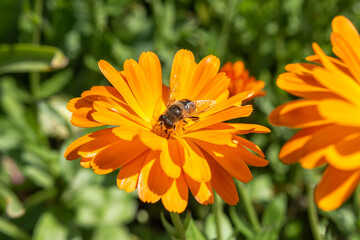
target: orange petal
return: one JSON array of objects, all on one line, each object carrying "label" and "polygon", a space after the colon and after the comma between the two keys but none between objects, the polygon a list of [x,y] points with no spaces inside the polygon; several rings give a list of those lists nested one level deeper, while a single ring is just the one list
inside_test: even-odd
[{"label": "orange petal", "polygon": [[234,139],[236,143],[237,144],[249,149],[257,154],[263,158],[265,157],[264,153],[262,151],[259,146],[258,146],[252,142],[248,140],[238,136],[234,136]]},{"label": "orange petal", "polygon": [[178,91],[174,93],[174,99],[178,99],[187,98],[191,99],[191,91],[194,87],[195,82],[192,81],[192,77],[194,73],[196,65],[194,56],[191,51],[186,50],[181,48],[176,54],[174,58],[171,71],[170,82],[170,89],[174,89],[175,82],[177,82],[179,86],[177,86]]},{"label": "orange petal", "polygon": [[138,180],[138,195],[140,200],[144,202],[154,203],[158,201],[162,197],[151,191],[148,185],[149,179],[149,174],[152,167],[156,159],[156,156],[160,153],[152,151],[148,154],[148,155],[141,170]]},{"label": "orange petal", "polygon": [[214,124],[236,118],[249,116],[252,112],[253,109],[251,105],[245,105],[247,106],[231,107],[230,108],[214,114],[210,116],[204,118],[200,117],[201,120],[190,126],[189,125],[188,131],[193,131],[210,126]]},{"label": "orange petal", "polygon": [[318,105],[319,111],[322,116],[327,119],[334,123],[341,125],[348,126],[352,126],[359,127],[360,125],[360,105],[357,106],[341,100],[329,99],[325,99],[321,101],[320,101]]},{"label": "orange petal", "polygon": [[252,179],[252,175],[248,167],[244,161],[244,156],[238,151],[236,151],[236,147],[225,146],[217,145],[198,140],[194,142],[199,146],[205,151],[213,158],[228,172],[234,177],[240,181],[244,182],[248,182]]},{"label": "orange petal", "polygon": [[85,158],[83,157],[80,162],[80,165],[85,168],[90,168],[91,166],[91,162],[92,158]]},{"label": "orange petal", "polygon": [[315,190],[315,200],[320,209],[327,211],[333,210],[341,206],[350,196],[358,185],[360,180],[360,170],[348,171],[339,170],[329,165],[324,173],[322,178]]},{"label": "orange petal", "polygon": [[138,138],[135,138],[131,141],[121,140],[110,145],[104,149],[99,152],[94,158],[92,164],[95,173],[100,174],[105,174],[113,171],[123,166],[134,159],[141,154],[148,148],[143,144],[141,142]]},{"label": "orange petal", "polygon": [[178,139],[179,143],[184,147],[185,152],[185,156],[184,160],[183,167],[184,172],[197,182],[206,182],[210,181],[211,177],[211,172],[208,164],[207,161],[199,148],[189,139]]},{"label": "orange petal", "polygon": [[[147,80],[146,83],[148,85],[144,85],[145,89],[149,92],[151,92],[154,101],[153,103],[154,105],[158,98],[162,96],[162,76],[161,65],[159,60],[156,54],[152,52],[143,52],[140,56],[139,60],[139,64],[142,70],[145,75]],[[148,89],[151,89],[151,91],[148,91]]]},{"label": "orange petal", "polygon": [[94,101],[93,106],[94,104],[94,108],[97,112],[92,114],[92,117],[98,121],[99,122],[103,122],[109,125],[133,125],[138,127],[149,128],[150,128],[150,124],[142,119],[128,112],[122,108],[114,102],[110,103],[106,101],[105,101],[97,100],[99,101]]},{"label": "orange petal", "polygon": [[173,139],[169,138],[166,145],[165,143],[161,152],[160,159],[160,163],[162,168],[168,177],[170,177],[175,179],[179,178],[181,174],[181,170],[182,162],[184,162],[184,150],[177,140]]},{"label": "orange petal", "polygon": [[330,62],[326,55],[325,55],[317,44],[313,44],[314,52],[321,58],[322,64],[327,68],[316,68],[314,71],[314,75],[317,81],[324,86],[336,94],[340,97],[349,101],[359,106],[360,106],[360,102],[358,96],[360,96],[360,88],[359,84],[352,78],[345,73],[336,68],[336,66]]},{"label": "orange petal", "polygon": [[114,87],[110,86],[93,86],[89,91],[85,91],[80,95],[84,98],[91,96],[98,96],[110,98],[123,104],[127,104],[123,97],[120,94]]},{"label": "orange petal", "polygon": [[92,117],[92,114],[95,112],[94,109],[90,108],[82,108],[77,110],[72,114],[71,121],[72,125],[79,127],[96,127],[105,125],[105,124],[98,122]]},{"label": "orange petal", "polygon": [[[134,59],[129,59],[124,62],[124,71],[127,78],[128,83],[136,99],[143,111],[146,115],[149,121],[152,117],[153,111],[156,101],[160,95],[155,96],[151,89],[153,88],[152,83],[160,79],[147,79],[151,76],[145,76],[144,72],[138,63]],[[155,87],[161,83],[161,81],[154,86]]]},{"label": "orange petal", "polygon": [[312,136],[309,141],[302,145],[302,150],[303,152],[300,161],[301,165],[305,168],[313,168],[323,164],[326,162],[325,155],[329,151],[329,147],[342,139],[346,136],[354,131],[354,129],[349,127],[343,127],[335,125],[330,125],[316,131]]},{"label": "orange petal", "polygon": [[146,158],[148,157],[149,151],[145,151],[133,160],[130,162],[124,165],[120,170],[117,177],[117,185],[119,189],[124,190],[127,192],[131,192],[135,190],[137,186],[139,174]]},{"label": "orange petal", "polygon": [[[99,151],[100,151],[111,144],[116,143],[114,142],[120,141],[120,138],[119,138],[112,133],[112,128],[106,130],[108,131],[103,131],[103,133],[105,133],[100,136],[98,136],[91,141],[85,144],[79,148],[78,153],[78,154],[82,156],[82,157],[91,158],[95,157]],[[90,134],[90,136],[94,136],[92,135]]]},{"label": "orange petal", "polygon": [[188,187],[183,175],[182,175],[177,179],[173,180],[173,182],[171,186],[167,192],[161,197],[162,202],[165,208],[170,212],[175,212],[180,213],[184,211],[187,205],[188,201]]},{"label": "orange petal", "polygon": [[360,129],[355,129],[354,127],[353,131],[356,132],[348,135],[342,139],[341,139],[331,146],[326,153],[326,158],[331,165],[340,170],[354,170],[360,168],[360,147],[359,149],[360,143]]},{"label": "orange petal", "polygon": [[67,160],[73,160],[77,159],[81,157],[78,153],[80,147],[98,137],[100,137],[106,135],[110,132],[111,132],[111,128],[107,128],[109,129],[104,129],[85,135],[79,138],[70,144],[65,151],[64,156],[65,156]]},{"label": "orange petal", "polygon": [[202,118],[215,114],[231,107],[240,107],[244,101],[250,98],[255,93],[252,91],[247,91],[240,93],[233,96],[227,99],[223,102],[217,103],[215,107],[199,115]]},{"label": "orange petal", "polygon": [[154,150],[162,150],[167,143],[167,139],[166,139],[155,134],[149,131],[144,130],[139,132],[139,137],[141,141],[151,149]]},{"label": "orange petal", "polygon": [[[285,72],[287,73],[280,74],[276,82],[277,86],[282,89],[296,96],[309,99],[318,100],[325,98],[336,98],[337,96],[326,88],[321,85],[315,80],[314,76],[307,76],[296,74],[292,72]],[[312,64],[316,67],[318,65]]]},{"label": "orange petal", "polygon": [[324,127],[312,127],[308,128],[305,128],[297,132],[290,140],[285,143],[280,151],[279,156],[283,163],[288,164],[292,164],[300,160],[300,159],[304,153],[303,152],[303,148],[308,141],[312,138],[314,133],[323,128]]},{"label": "orange petal", "polygon": [[342,16],[338,16],[333,19],[332,24],[333,32],[331,36],[331,42],[333,46],[333,50],[336,55],[341,58],[357,81],[360,84],[360,69],[359,71],[360,63],[360,51],[358,47],[360,45],[360,41],[359,34],[353,24],[346,17]]},{"label": "orange petal", "polygon": [[274,125],[279,126],[285,126],[295,128],[301,128],[317,126],[322,125],[329,123],[329,121],[321,116],[318,111],[318,101],[306,100],[296,100],[288,103],[283,104],[276,108],[270,113],[269,118],[269,122]]},{"label": "orange petal", "polygon": [[232,143],[232,134],[226,132],[222,132],[215,130],[198,130],[200,131],[196,131],[184,134],[183,137],[188,138],[201,140],[216,144],[225,145],[231,143]]},{"label": "orange petal", "polygon": [[[212,55],[209,55],[200,61],[195,70],[192,80],[193,85],[192,83],[193,88],[189,88],[191,89],[191,91],[187,91],[192,95],[187,96],[187,98],[197,100],[205,99],[201,93],[205,93],[212,90],[211,89],[216,86],[214,86],[212,80],[218,72],[220,67],[220,60],[216,57]],[[214,97],[210,99],[214,99],[218,96],[212,96]],[[225,75],[221,74],[224,78],[225,80]],[[227,86],[229,83],[228,81]]]},{"label": "orange petal", "polygon": [[207,155],[207,159],[212,173],[211,183],[214,189],[225,202],[230,205],[236,205],[236,204],[239,200],[239,199],[234,181],[231,175],[212,158],[209,154],[205,153],[203,155]]},{"label": "orange petal", "polygon": [[198,99],[215,100],[221,96],[227,89],[229,85],[230,81],[230,79],[224,74],[226,73],[218,73],[220,74],[216,74],[213,78],[208,81],[208,85],[212,87],[205,88],[200,92],[198,97],[196,98]]},{"label": "orange petal", "polygon": [[150,169],[148,177],[148,182],[147,182],[149,189],[157,195],[161,196],[167,192],[171,186],[173,181],[173,179],[168,177],[162,169],[160,163],[160,153],[158,150],[155,156],[155,160]]},{"label": "orange petal", "polygon": [[216,130],[220,133],[221,132],[225,132],[233,134],[239,134],[241,135],[249,133],[266,133],[270,132],[270,129],[261,125],[254,124],[234,123],[218,123],[213,125],[212,125],[208,128],[204,128],[207,129]]},{"label": "orange petal", "polygon": [[138,116],[145,120],[149,120],[148,118],[135,98],[128,85],[122,77],[118,71],[107,62],[103,60],[100,60],[98,64],[100,69],[103,74],[108,80],[117,90],[120,94],[134,111],[138,114]]},{"label": "orange petal", "polygon": [[211,184],[210,182],[204,183],[206,182],[199,182],[195,181],[190,177],[186,174],[185,175],[185,179],[190,190],[193,195],[197,201],[201,204],[205,205],[212,204],[214,201],[214,195]]}]

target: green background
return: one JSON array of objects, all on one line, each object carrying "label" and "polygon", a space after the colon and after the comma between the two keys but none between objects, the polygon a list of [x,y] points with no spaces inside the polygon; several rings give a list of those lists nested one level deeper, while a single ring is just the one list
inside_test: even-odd
[{"label": "green background", "polygon": [[[267,96],[255,99],[253,103],[255,108],[253,115],[240,121],[261,124],[272,128],[272,133],[249,135],[248,138],[262,148],[270,162],[266,168],[252,168],[254,179],[244,187],[251,198],[261,225],[260,229],[254,229],[246,216],[246,210],[242,201],[234,208],[220,202],[220,221],[223,239],[311,239],[312,235],[308,218],[309,196],[315,184],[319,181],[323,169],[305,170],[298,165],[284,165],[276,158],[283,143],[291,137],[295,130],[272,127],[267,121],[267,115],[278,105],[294,98],[276,87],[275,82],[287,63],[304,62],[305,57],[312,54],[311,44],[316,41],[328,55],[332,55],[330,42],[331,20],[337,15],[345,15],[360,29],[360,1],[348,0],[311,1],[307,0],[196,0],[168,1],[110,0],[0,0],[0,6],[0,239],[171,239],[171,234],[166,231],[161,220],[161,215],[170,222],[169,215],[160,203],[146,204],[139,201],[135,192],[127,194],[116,187],[116,172],[104,176],[96,175],[90,170],[81,168],[78,161],[68,162],[63,157],[64,150],[74,139],[96,129],[83,129],[70,126],[69,115],[65,107],[69,100],[96,85],[108,85],[97,66],[97,61],[104,58],[120,70],[125,59],[132,58],[137,59],[142,51],[155,51],[163,64],[163,82],[167,85],[173,57],[177,50],[184,48],[191,50],[198,61],[210,54],[218,56],[221,62],[243,60],[251,75],[266,82]],[[360,239],[359,224],[359,188],[350,200],[336,211],[328,212],[319,211],[319,232],[326,239]],[[212,206],[201,206],[191,196],[187,210],[180,216],[188,222],[186,233],[188,239],[216,239],[215,225]]]}]

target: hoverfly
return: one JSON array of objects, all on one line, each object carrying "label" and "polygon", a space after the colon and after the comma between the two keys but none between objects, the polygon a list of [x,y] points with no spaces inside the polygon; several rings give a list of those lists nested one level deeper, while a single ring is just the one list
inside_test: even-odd
[{"label": "hoverfly", "polygon": [[178,79],[175,74],[170,80],[170,91],[169,100],[166,109],[159,117],[157,121],[159,125],[165,127],[165,132],[169,138],[171,131],[175,130],[178,123],[181,122],[187,124],[189,119],[195,121],[199,120],[199,114],[209,110],[216,105],[216,101],[212,100],[191,100],[187,99],[175,100],[175,94],[179,86]]}]

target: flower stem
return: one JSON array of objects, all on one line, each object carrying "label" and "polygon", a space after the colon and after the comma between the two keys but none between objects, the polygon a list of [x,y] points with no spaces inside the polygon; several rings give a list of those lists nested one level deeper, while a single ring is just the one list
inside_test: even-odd
[{"label": "flower stem", "polygon": [[243,203],[245,206],[246,212],[248,216],[249,220],[253,227],[255,231],[258,231],[260,229],[260,225],[256,212],[252,203],[251,204],[251,200],[247,190],[246,189],[244,183],[238,181],[236,182],[237,187],[240,197],[243,201]]},{"label": "flower stem", "polygon": [[185,234],[185,230],[180,217],[178,213],[172,212],[170,212],[170,216],[174,226],[176,229],[178,233],[179,237],[180,240],[186,240]]},{"label": "flower stem", "polygon": [[318,217],[314,200],[314,193],[315,185],[313,184],[308,184],[307,188],[308,206],[308,214],[310,225],[311,230],[313,235],[314,240],[321,240],[323,239],[320,234],[319,231],[319,226]]},{"label": "flower stem", "polygon": [[215,221],[215,225],[217,234],[217,238],[218,240],[222,240],[221,227],[221,220],[222,206],[222,202],[220,197],[216,194],[215,195],[215,201],[212,208],[214,216]]}]

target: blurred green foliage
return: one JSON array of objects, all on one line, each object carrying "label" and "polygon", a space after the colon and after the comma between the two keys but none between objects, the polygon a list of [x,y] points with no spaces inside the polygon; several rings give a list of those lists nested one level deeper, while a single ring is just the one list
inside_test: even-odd
[{"label": "blurred green foliage", "polygon": [[[108,84],[98,70],[97,60],[105,59],[121,70],[123,61],[128,58],[138,58],[141,52],[149,50],[157,53],[163,64],[163,82],[167,84],[173,56],[178,49],[185,48],[193,51],[198,60],[209,54],[219,56],[222,62],[243,60],[252,75],[266,82],[267,96],[254,100],[255,110],[252,116],[241,120],[269,126],[267,116],[274,107],[293,98],[275,86],[276,76],[283,71],[285,64],[293,62],[303,62],[305,57],[312,54],[311,43],[316,42],[330,55],[331,49],[329,38],[332,18],[340,14],[345,15],[360,29],[360,2],[355,0],[331,0],[321,1],[299,0],[194,0],[150,0],[146,1],[136,0],[1,0],[0,5],[0,233],[0,239],[170,239],[161,222],[159,213],[165,210],[160,203],[149,205],[140,202],[135,194],[127,194],[116,187],[116,173],[100,176],[87,169],[81,169],[78,163],[65,161],[62,154],[70,142],[94,129],[78,129],[69,124],[69,113],[65,108],[67,101],[96,85]],[[250,139],[262,148],[270,162],[269,167],[252,169],[254,179],[246,186],[260,220],[260,229],[253,229],[245,215],[246,210],[241,201],[236,207],[221,205],[220,221],[223,239],[312,239],[307,215],[306,184],[315,184],[319,180],[321,169],[303,170],[297,165],[285,166],[278,160],[277,155],[283,143],[292,135],[293,131],[283,128],[272,128],[272,133],[250,135]],[[321,233],[328,239],[360,239],[360,226],[359,189],[342,208],[332,212],[320,212]],[[181,217],[187,216],[187,239],[216,239],[214,217],[210,206],[201,206],[191,197],[187,211]],[[166,211],[163,223],[168,217]]]}]

